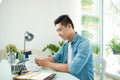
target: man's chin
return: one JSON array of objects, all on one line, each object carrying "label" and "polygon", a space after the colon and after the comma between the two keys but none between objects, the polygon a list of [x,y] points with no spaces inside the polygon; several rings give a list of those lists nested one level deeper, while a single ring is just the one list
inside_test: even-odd
[{"label": "man's chin", "polygon": [[68,40],[64,37],[61,37],[61,39],[66,40]]},{"label": "man's chin", "polygon": [[62,38],[63,40],[67,40],[68,39]]}]

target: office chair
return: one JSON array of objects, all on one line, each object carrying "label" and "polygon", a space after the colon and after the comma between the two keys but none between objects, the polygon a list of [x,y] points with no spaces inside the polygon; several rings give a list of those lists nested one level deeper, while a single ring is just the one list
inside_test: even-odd
[{"label": "office chair", "polygon": [[94,71],[95,79],[93,80],[105,80],[105,75],[106,61],[102,58],[98,57],[94,57],[93,59]]}]

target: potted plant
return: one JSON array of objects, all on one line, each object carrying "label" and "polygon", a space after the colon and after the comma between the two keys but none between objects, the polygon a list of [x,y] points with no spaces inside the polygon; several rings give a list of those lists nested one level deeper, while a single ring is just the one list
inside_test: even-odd
[{"label": "potted plant", "polygon": [[117,37],[113,38],[112,39],[109,44],[109,46],[112,50],[114,55],[115,54],[120,54],[120,38],[115,38]]},{"label": "potted plant", "polygon": [[82,30],[81,33],[81,35],[89,39],[90,41],[93,37],[93,34],[88,31],[89,30]]},{"label": "potted plant", "polygon": [[64,43],[64,41],[59,41],[58,44],[60,45],[50,43],[46,46],[44,47],[42,51],[44,52],[48,49],[51,53],[51,55],[54,55],[60,48]]},{"label": "potted plant", "polygon": [[14,64],[15,62],[16,57],[15,54],[16,53],[18,49],[17,48],[14,44],[8,44],[5,48],[5,49],[8,54],[8,59],[10,63],[10,64]]},{"label": "potted plant", "polygon": [[81,5],[83,9],[90,9],[93,3],[93,0],[81,0]]},{"label": "potted plant", "polygon": [[99,18],[96,16],[86,15],[82,15],[81,20],[81,24],[87,27],[88,26],[96,26],[94,27],[98,26],[99,22]]},{"label": "potted plant", "polygon": [[17,49],[16,45],[12,44],[8,44],[5,48],[5,50],[7,53],[12,52],[16,53],[18,49]]},{"label": "potted plant", "polygon": [[100,47],[97,43],[93,43],[92,46],[93,53],[98,56],[100,52]]}]

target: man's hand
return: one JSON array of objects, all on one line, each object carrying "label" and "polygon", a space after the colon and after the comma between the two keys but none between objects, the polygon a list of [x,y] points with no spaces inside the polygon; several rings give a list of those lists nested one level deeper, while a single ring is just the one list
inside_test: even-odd
[{"label": "man's hand", "polygon": [[35,58],[35,63],[39,66],[48,67],[48,64],[51,62],[45,58]]},{"label": "man's hand", "polygon": [[55,64],[53,58],[37,58],[36,57],[35,62],[38,66],[48,67],[58,71],[68,72],[68,64],[56,63]]}]

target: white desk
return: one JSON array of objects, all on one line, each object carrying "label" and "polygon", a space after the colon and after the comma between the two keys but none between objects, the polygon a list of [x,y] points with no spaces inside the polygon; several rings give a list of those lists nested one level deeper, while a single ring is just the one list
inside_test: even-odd
[{"label": "white desk", "polygon": [[68,73],[63,72],[59,72],[51,69],[49,68],[42,68],[44,67],[40,68],[40,70],[38,71],[43,72],[49,72],[56,73],[56,76],[51,80],[79,80],[79,79]]},{"label": "white desk", "polygon": [[[79,79],[72,75],[68,73],[63,72],[59,72],[49,68],[40,67],[37,71],[38,72],[46,72],[55,73],[56,74],[54,78],[51,80],[79,80]],[[14,74],[14,76],[15,76],[15,75]]]}]

